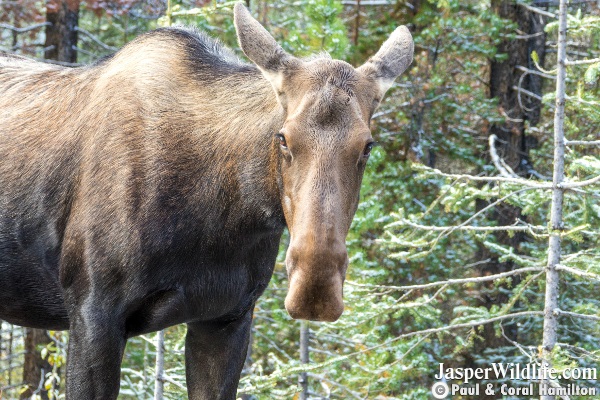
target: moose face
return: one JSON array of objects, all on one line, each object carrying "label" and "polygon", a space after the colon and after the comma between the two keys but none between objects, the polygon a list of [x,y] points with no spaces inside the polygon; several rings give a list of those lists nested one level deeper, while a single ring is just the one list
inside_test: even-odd
[{"label": "moose face", "polygon": [[279,155],[279,179],[282,205],[291,238],[286,258],[289,281],[289,290],[284,304],[292,318],[335,322],[343,312],[342,289],[348,262],[345,240],[357,207],[362,176],[373,144],[368,122],[384,94],[397,76],[405,70],[412,60],[413,46],[411,35],[405,27],[398,28],[384,44],[377,54],[362,66],[356,69],[342,61],[325,58],[304,61],[287,54],[258,22],[252,18],[244,6],[238,3],[235,8],[235,22],[240,45],[245,54],[256,64],[270,82],[285,113],[283,128],[273,136]]}]

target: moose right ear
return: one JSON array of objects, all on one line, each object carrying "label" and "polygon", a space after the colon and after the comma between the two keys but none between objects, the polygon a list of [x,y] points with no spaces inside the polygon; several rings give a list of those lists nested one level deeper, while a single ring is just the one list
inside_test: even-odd
[{"label": "moose right ear", "polygon": [[247,57],[257,65],[264,75],[272,84],[277,92],[281,91],[283,72],[286,68],[291,66],[300,62],[299,60],[285,52],[277,43],[275,40],[259,22],[254,19],[246,8],[242,3],[236,3],[234,7],[234,22],[240,47]]},{"label": "moose right ear", "polygon": [[362,66],[358,68],[358,70],[375,78],[379,85],[382,95],[391,87],[394,81],[400,74],[406,70],[413,60],[414,46],[413,40],[409,30],[404,26],[399,26],[384,43],[376,54],[372,57]]}]

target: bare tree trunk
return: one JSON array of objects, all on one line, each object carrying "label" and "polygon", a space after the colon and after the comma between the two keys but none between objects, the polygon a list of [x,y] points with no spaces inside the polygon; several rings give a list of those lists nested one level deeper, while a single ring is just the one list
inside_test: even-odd
[{"label": "bare tree trunk", "polygon": [[155,381],[154,400],[162,400],[164,391],[164,331],[162,330],[157,333],[156,356],[156,361],[155,368],[156,372]]},{"label": "bare tree trunk", "polygon": [[[566,0],[560,0],[557,60],[556,106],[554,118],[554,133],[553,186],[550,223],[551,231],[549,240],[548,257],[546,272],[546,282],[543,339],[542,347],[543,365],[549,368],[551,364],[551,353],[557,341],[557,331],[558,325],[556,311],[558,309],[559,275],[556,268],[560,261],[561,255],[561,239],[560,234],[563,229],[563,197],[564,193],[560,186],[564,179],[564,154],[565,150],[564,121],[566,70],[566,51],[567,19]],[[540,400],[550,400],[555,396],[542,396]],[[542,381],[541,385],[548,385],[548,381]]]},{"label": "bare tree trunk", "polygon": [[41,357],[41,348],[50,343],[51,341],[46,331],[38,329],[27,328],[25,339],[25,356],[23,370],[23,382],[29,388],[20,395],[20,399],[28,399],[35,393],[40,395],[41,399],[48,400],[48,393],[43,384],[45,380],[45,374],[52,370],[51,365]]},{"label": "bare tree trunk", "polygon": [[[308,321],[302,320],[300,330],[300,357],[301,363],[305,364],[309,364],[309,344],[310,334],[309,325]],[[308,395],[308,374],[304,372],[300,374],[299,380],[299,384],[302,389],[300,396],[300,400],[307,400],[309,396]]]},{"label": "bare tree trunk", "polygon": [[142,379],[143,387],[145,388],[149,387],[149,378],[147,372],[149,368],[149,344],[147,340],[144,340],[144,351],[143,362]]},{"label": "bare tree trunk", "polygon": [[46,5],[46,20],[52,24],[46,28],[45,54],[45,58],[62,62],[73,63],[77,62],[77,52],[76,48],[78,39],[78,34],[79,0],[49,0]]},{"label": "bare tree trunk", "polygon": [[14,326],[10,324],[10,329],[8,343],[7,351],[8,359],[8,386],[12,385],[12,354],[13,348],[14,330]]}]

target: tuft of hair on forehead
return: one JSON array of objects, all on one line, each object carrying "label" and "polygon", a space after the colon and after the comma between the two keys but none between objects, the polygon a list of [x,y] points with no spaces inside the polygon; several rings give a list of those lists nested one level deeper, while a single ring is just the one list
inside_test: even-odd
[{"label": "tuft of hair on forehead", "polygon": [[319,88],[328,87],[334,87],[343,90],[349,96],[354,96],[355,87],[358,80],[358,75],[354,68],[349,64],[343,61],[330,59],[323,59],[321,58],[308,63],[309,67],[307,69],[311,80],[314,86]]},{"label": "tuft of hair on forehead", "polygon": [[316,97],[313,110],[317,112],[315,115],[317,123],[322,125],[339,124],[347,114],[349,104],[356,96],[355,92],[359,76],[353,67],[346,63],[338,60],[317,60],[317,63],[311,63],[308,68],[308,75]]},{"label": "tuft of hair on forehead", "polygon": [[331,55],[328,52],[324,51],[320,51],[320,52],[312,54],[308,56],[302,58],[303,61],[308,62],[309,62],[317,60],[322,59],[332,60],[333,59]]}]

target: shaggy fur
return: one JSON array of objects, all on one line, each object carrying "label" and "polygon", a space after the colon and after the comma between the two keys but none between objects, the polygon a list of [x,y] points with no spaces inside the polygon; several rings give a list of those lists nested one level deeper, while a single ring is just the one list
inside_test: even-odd
[{"label": "shaggy fur", "polygon": [[[125,268],[129,264],[146,264],[151,260],[177,259],[183,253],[198,246],[193,240],[209,240],[225,247],[244,226],[243,221],[256,219],[279,232],[284,225],[278,206],[252,211],[252,206],[262,203],[277,204],[279,195],[276,187],[266,178],[274,125],[281,125],[281,111],[268,84],[254,67],[242,63],[216,42],[197,32],[178,29],[163,29],[140,37],[107,61],[82,69],[68,69],[11,57],[0,59],[0,160],[0,222],[0,264],[1,268],[0,315],[11,322],[55,329],[69,327],[59,286],[68,291],[77,280],[110,279],[108,284],[153,291],[146,275],[130,277],[142,282],[128,282],[123,274],[108,270]],[[60,283],[57,274],[61,259],[68,262],[70,255],[64,240],[90,249],[109,244],[113,266],[108,266],[101,254],[102,265],[91,265],[84,278],[77,266],[61,265]],[[89,289],[86,283],[77,287],[81,297]],[[230,101],[230,91],[222,91],[223,86],[236,92],[236,101]],[[26,282],[28,289],[23,291],[19,282]],[[40,279],[52,271],[50,280]],[[79,261],[84,255],[72,255]],[[251,199],[252,205],[240,204]],[[135,333],[148,330],[140,327]]]}]

